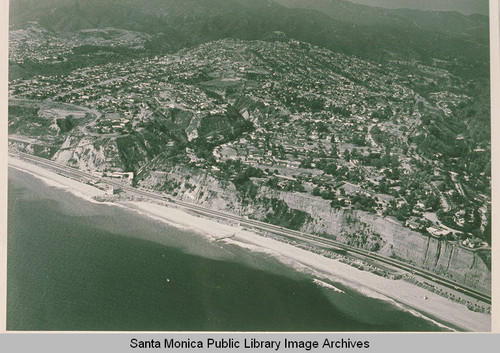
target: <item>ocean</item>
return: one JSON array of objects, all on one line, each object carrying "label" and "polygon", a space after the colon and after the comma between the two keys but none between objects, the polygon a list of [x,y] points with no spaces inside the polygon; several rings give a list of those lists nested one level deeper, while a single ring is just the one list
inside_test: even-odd
[{"label": "ocean", "polygon": [[50,186],[29,174],[9,167],[8,217],[7,330],[63,330],[180,331],[446,331],[444,327],[389,302],[365,295],[339,283],[323,284],[311,274],[290,267],[275,257],[222,242],[213,242],[197,233],[175,228],[125,208],[86,201],[65,190]]}]

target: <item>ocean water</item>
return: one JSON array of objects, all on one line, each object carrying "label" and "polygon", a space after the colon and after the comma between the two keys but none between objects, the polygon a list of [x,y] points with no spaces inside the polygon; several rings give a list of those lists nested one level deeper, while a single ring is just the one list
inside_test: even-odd
[{"label": "ocean water", "polygon": [[9,168],[7,330],[96,330],[225,331],[441,331],[445,328],[388,302],[363,295],[338,283],[331,283],[334,287],[322,284],[311,275],[291,268],[271,256],[220,242],[214,243],[196,233],[177,229],[123,208],[85,201],[64,190],[53,187],[28,174]]}]

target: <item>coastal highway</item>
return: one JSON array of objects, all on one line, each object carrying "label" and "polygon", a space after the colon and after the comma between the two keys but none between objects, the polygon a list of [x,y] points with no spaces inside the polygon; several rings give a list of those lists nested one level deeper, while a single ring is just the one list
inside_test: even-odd
[{"label": "coastal highway", "polygon": [[[352,247],[336,241],[311,234],[287,229],[282,227],[250,219],[224,212],[212,210],[193,203],[177,200],[145,190],[123,185],[112,180],[106,179],[105,183],[121,189],[131,194],[168,202],[182,207],[188,210],[214,218],[218,218],[240,223],[241,225],[253,228],[262,231],[273,233],[288,238],[311,242],[311,241],[366,258],[404,270],[436,283],[453,289],[459,292],[491,305],[491,296],[489,295],[467,287],[450,279],[437,275],[431,272],[392,258],[387,257],[365,250]],[[64,176],[85,182],[96,182],[102,180],[101,178],[80,170],[59,164],[53,161],[24,153],[15,151],[9,151],[10,156],[11,155],[52,170]]]}]

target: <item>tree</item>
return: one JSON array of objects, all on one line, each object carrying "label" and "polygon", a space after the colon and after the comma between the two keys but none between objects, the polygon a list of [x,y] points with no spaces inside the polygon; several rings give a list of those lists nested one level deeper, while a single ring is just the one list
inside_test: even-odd
[{"label": "tree", "polygon": [[312,166],[312,157],[305,157],[301,162],[300,167],[303,168],[311,168]]}]

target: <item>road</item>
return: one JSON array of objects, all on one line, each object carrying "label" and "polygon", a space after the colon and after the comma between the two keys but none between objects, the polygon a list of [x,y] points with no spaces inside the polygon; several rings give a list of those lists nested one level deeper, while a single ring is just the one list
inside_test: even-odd
[{"label": "road", "polygon": [[18,98],[14,96],[9,96],[9,105],[25,105],[37,107],[48,107],[52,106],[55,108],[68,108],[71,112],[71,110],[82,111],[92,115],[96,118],[95,119],[99,118],[102,115],[97,110],[93,109],[83,106],[67,103],[61,102],[55,102],[51,100],[47,100],[41,101],[32,99],[22,98]]},{"label": "road", "polygon": [[[459,292],[491,305],[491,296],[485,293],[467,287],[461,284],[447,278],[439,276],[431,272],[403,262],[398,260],[380,255],[366,250],[355,248],[339,242],[303,232],[286,229],[282,227],[254,220],[247,219],[239,216],[224,212],[211,210],[193,203],[177,200],[148,191],[124,185],[110,180],[106,180],[107,184],[117,187],[131,194],[150,198],[162,201],[166,201],[184,208],[213,218],[217,218],[239,223],[244,226],[250,227],[258,230],[273,233],[288,238],[311,242],[311,241],[366,258],[390,265],[396,268],[410,272],[423,278],[453,289]],[[56,171],[68,177],[83,181],[87,181],[98,182],[100,178],[89,173],[59,164],[53,161],[16,151],[9,151],[10,154],[21,157],[23,159]]]}]

